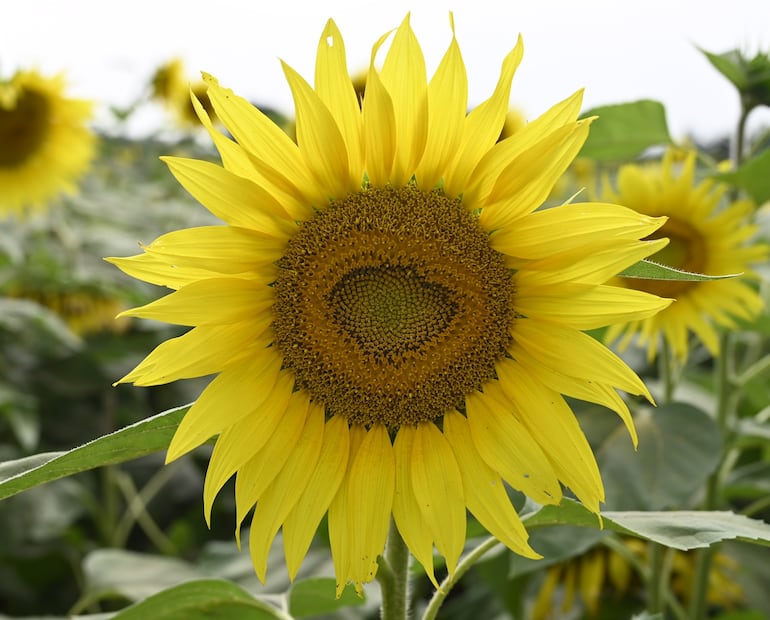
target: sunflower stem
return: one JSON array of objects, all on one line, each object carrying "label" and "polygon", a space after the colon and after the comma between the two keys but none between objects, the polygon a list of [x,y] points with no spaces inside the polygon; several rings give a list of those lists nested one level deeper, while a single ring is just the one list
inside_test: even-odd
[{"label": "sunflower stem", "polygon": [[409,616],[408,596],[409,586],[408,578],[410,553],[407,546],[403,540],[394,521],[391,520],[384,557],[380,562],[377,575],[382,594],[381,620],[406,620]]},{"label": "sunflower stem", "polygon": [[[717,467],[707,480],[706,491],[702,509],[711,510],[717,507],[719,499],[721,483],[726,472],[723,466],[728,453],[728,434],[731,428],[735,411],[735,395],[731,395],[734,386],[731,380],[731,365],[734,352],[732,335],[730,331],[724,331],[720,338],[720,355],[715,359],[714,379],[717,401],[715,417],[723,439],[723,448],[722,457]],[[696,559],[692,597],[689,611],[691,620],[700,620],[706,617],[708,585],[713,556],[716,552],[716,546],[699,550]],[[741,112],[737,125],[732,156],[734,167],[736,170],[743,162],[747,118],[752,108],[742,100]],[[737,196],[737,191],[734,187],[731,195],[734,200]]]},{"label": "sunflower stem", "polygon": [[[663,546],[652,541],[648,541],[647,545],[649,557],[649,572],[646,579],[647,589],[647,610],[652,616],[666,611],[668,599],[666,595],[668,591],[668,583],[670,572],[667,560],[668,554]],[[673,400],[674,391],[676,386],[676,379],[675,375],[676,361],[673,350],[666,338],[662,338],[661,347],[658,359],[658,367],[659,379],[662,385],[661,404],[670,404]]]},{"label": "sunflower stem", "polygon": [[439,589],[435,591],[433,596],[430,601],[423,614],[422,620],[435,620],[439,610],[444,601],[453,587],[476,562],[487,552],[496,546],[501,544],[496,538],[492,537],[486,539],[480,544],[466,555],[458,564],[453,574],[446,577],[441,583]]}]

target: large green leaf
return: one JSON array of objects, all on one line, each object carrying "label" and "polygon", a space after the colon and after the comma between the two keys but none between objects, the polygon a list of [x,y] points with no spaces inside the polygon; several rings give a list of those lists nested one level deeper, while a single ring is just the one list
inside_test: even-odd
[{"label": "large green leaf", "polygon": [[616,431],[608,435],[596,449],[596,456],[605,486],[607,507],[616,510],[657,510],[684,505],[694,492],[700,488],[719,462],[721,453],[721,436],[718,426],[710,416],[698,408],[686,403],[670,403],[654,408],[644,408],[634,418],[639,438],[638,447],[635,451],[624,426],[618,425]]},{"label": "large green leaf", "polygon": [[332,613],[343,607],[354,605],[363,605],[367,600],[363,597],[358,597],[353,588],[346,588],[338,600],[335,595],[335,578],[313,578],[295,582],[289,592],[289,610],[294,618],[300,618],[309,617]]},{"label": "large green leaf", "polygon": [[[632,511],[622,512],[608,511],[602,513],[602,524],[604,529],[653,541],[668,547],[683,550],[709,546],[717,542],[735,539],[770,546],[770,524],[726,511],[654,511],[646,512]],[[559,506],[544,506],[536,512],[521,517],[528,529],[554,525],[575,525],[598,528],[600,519],[581,504],[573,500],[563,499]]]},{"label": "large green leaf", "polygon": [[287,620],[291,617],[274,606],[251,595],[236,585],[227,581],[210,579],[185,583],[163,591],[127,608],[116,615],[113,620],[280,620]]},{"label": "large green leaf", "polygon": [[40,454],[0,464],[0,500],[43,483],[103,466],[128,461],[166,448],[176,428],[190,406],[185,406],[167,411],[141,421],[66,452]]},{"label": "large green leaf", "polygon": [[592,125],[588,138],[579,156],[602,161],[626,161],[635,158],[649,147],[670,143],[671,139],[667,125],[664,105],[659,102],[651,100],[641,100],[634,102],[611,105],[593,108],[581,116],[586,117],[599,116]]},{"label": "large green leaf", "polygon": [[770,200],[770,148],[745,162],[736,171],[715,174],[714,177],[745,191],[758,205]]}]

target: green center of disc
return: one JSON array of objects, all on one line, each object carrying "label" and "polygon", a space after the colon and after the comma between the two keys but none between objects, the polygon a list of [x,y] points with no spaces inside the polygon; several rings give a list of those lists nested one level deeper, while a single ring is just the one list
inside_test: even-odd
[{"label": "green center of disc", "polygon": [[369,355],[387,357],[409,351],[417,351],[445,331],[457,313],[458,305],[452,298],[452,291],[441,284],[433,282],[407,267],[396,265],[381,265],[356,269],[345,274],[332,289],[329,298],[329,304],[337,309],[337,321],[342,329]]}]

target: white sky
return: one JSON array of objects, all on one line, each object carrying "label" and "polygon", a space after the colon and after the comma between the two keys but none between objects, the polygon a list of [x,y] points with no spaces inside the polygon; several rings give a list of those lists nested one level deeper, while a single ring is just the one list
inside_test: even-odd
[{"label": "white sky", "polygon": [[[424,2],[344,0],[121,0],[1,0],[3,17],[0,23],[0,76],[8,77],[16,68],[34,66],[47,72],[66,71],[74,94],[110,105],[125,105],[136,97],[157,66],[175,55],[183,57],[191,78],[201,69],[213,74],[224,84],[247,98],[292,113],[291,98],[277,59],[282,58],[311,81],[317,41],[327,18],[334,17],[345,39],[351,72],[366,66],[372,44],[379,36],[399,24],[409,9],[431,73],[450,42],[448,11],[454,12],[457,35],[469,72],[471,103],[478,103],[492,92],[502,59],[522,32],[526,54],[514,80],[512,100],[531,119],[579,88],[585,87],[585,108],[649,97],[665,103],[672,134],[678,138],[690,133],[701,139],[713,139],[733,130],[739,104],[730,84],[714,70],[695,46],[719,53],[737,47],[753,53],[758,49],[770,50],[770,2],[766,0],[533,0],[465,0]],[[752,125],[770,124],[768,109],[754,114]]]}]

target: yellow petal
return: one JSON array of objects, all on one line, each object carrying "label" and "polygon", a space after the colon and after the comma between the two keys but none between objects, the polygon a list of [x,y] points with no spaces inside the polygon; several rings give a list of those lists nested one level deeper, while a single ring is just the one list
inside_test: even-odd
[{"label": "yellow petal", "polygon": [[[305,162],[326,198],[343,198],[353,189],[359,188],[360,179],[355,179],[352,184],[349,176],[347,147],[332,115],[324,103],[303,78],[287,64],[282,62],[282,66],[293,96],[296,112],[296,129],[299,148]],[[323,207],[326,203],[316,205]]]},{"label": "yellow petal", "polygon": [[146,252],[160,256],[179,267],[191,267],[212,271],[217,273],[234,275],[252,271],[256,274],[271,273],[269,266],[281,257],[286,248],[287,238],[283,236],[274,236],[248,229],[230,226],[204,226],[184,229],[168,233],[163,235],[144,248]]},{"label": "yellow petal", "polygon": [[665,218],[653,218],[620,206],[601,203],[574,203],[535,212],[517,221],[516,225],[495,231],[490,237],[492,247],[511,256],[527,259],[543,259],[558,251],[567,251],[610,239],[621,240],[632,240],[644,238],[665,224]]},{"label": "yellow petal", "polygon": [[657,252],[668,244],[668,238],[651,241],[626,241],[608,240],[592,244],[591,248],[584,247],[556,253],[548,257],[530,262],[518,277],[520,284],[525,278],[527,288],[573,282],[596,284],[605,283],[624,269]]},{"label": "yellow petal", "polygon": [[188,192],[214,215],[229,224],[260,231],[273,236],[288,236],[295,228],[290,216],[282,205],[267,191],[249,179],[241,177],[211,162],[177,157],[161,157],[176,179]]},{"label": "yellow petal", "polygon": [[[293,377],[286,373],[281,375],[273,389],[257,408],[248,402],[240,406],[251,409],[249,413],[221,432],[210,457],[203,490],[204,515],[209,523],[214,499],[223,486],[236,471],[241,470],[241,483],[245,482],[249,477],[249,470],[243,465],[255,458],[269,441],[275,442],[286,433],[291,437],[299,433],[297,418],[303,417],[307,407],[304,401],[297,402],[297,398],[291,399],[293,382]],[[238,524],[257,500],[243,491],[249,486],[243,484],[236,484],[236,500],[238,508]],[[295,411],[303,411],[302,416]]]},{"label": "yellow petal", "polygon": [[508,398],[515,405],[516,415],[525,425],[532,436],[544,450],[558,478],[573,491],[580,501],[595,513],[599,513],[599,503],[604,501],[603,485],[593,453],[572,411],[559,394],[544,386],[537,376],[529,373],[523,365],[518,365],[500,384]]},{"label": "yellow petal", "polygon": [[485,385],[485,393],[474,393],[466,397],[467,417],[472,439],[478,452],[489,466],[511,485],[541,504],[557,504],[561,499],[561,487],[550,463],[540,447],[521,422],[515,418],[511,411],[506,411],[486,393],[491,390],[500,391],[496,381],[488,381]]},{"label": "yellow petal", "polygon": [[454,453],[439,429],[431,421],[417,426],[413,443],[411,472],[414,494],[425,521],[438,550],[445,557],[449,575],[453,574],[464,545],[466,534],[466,514],[462,480]]},{"label": "yellow petal", "polygon": [[239,176],[247,178],[252,178],[255,174],[255,170],[248,156],[242,147],[218,131],[213,125],[207,113],[195,96],[191,92],[191,97],[194,109],[203,126],[206,128],[220,155],[224,167],[231,172]]},{"label": "yellow petal", "polygon": [[521,154],[504,169],[485,201],[489,205],[483,209],[479,222],[488,230],[493,231],[513,226],[513,222],[532,212],[544,202],[551,192],[554,185],[574,159],[588,136],[589,120],[583,120],[557,129]]},{"label": "yellow petal", "polygon": [[360,189],[363,169],[362,127],[361,112],[354,88],[348,72],[345,48],[343,38],[334,21],[329,19],[319,41],[316,60],[315,79],[315,89],[321,99],[329,109],[341,133],[347,148],[347,158],[349,165],[349,177],[351,181],[351,192]]},{"label": "yellow petal", "polygon": [[405,184],[413,174],[416,167],[424,152],[427,133],[428,114],[427,101],[427,81],[424,57],[418,41],[411,28],[408,14],[396,32],[383,64],[381,75],[382,83],[390,94],[393,104],[397,146],[390,181],[396,186]]},{"label": "yellow petal", "polygon": [[333,416],[326,424],[323,436],[323,443],[317,465],[306,473],[308,482],[303,493],[284,521],[283,530],[283,540],[287,566],[290,579],[294,579],[304,558],[321,521],[342,482],[347,466],[350,448],[350,440],[347,420],[341,416]]},{"label": "yellow petal", "polygon": [[322,406],[311,405],[301,434],[289,451],[289,457],[285,464],[265,491],[259,498],[254,513],[249,538],[250,553],[258,577],[264,584],[267,568],[267,558],[274,538],[289,513],[303,494],[309,481],[308,473],[316,468],[323,441],[324,425],[324,410]]},{"label": "yellow petal", "polygon": [[509,498],[501,477],[486,464],[473,443],[466,418],[459,413],[453,412],[443,416],[443,432],[454,453],[461,473],[465,499],[468,509],[490,533],[519,555],[535,559],[542,557],[528,545],[528,534]]},{"label": "yellow petal", "polygon": [[518,344],[514,342],[510,351],[512,359],[503,359],[496,365],[495,369],[501,382],[505,383],[518,365],[525,366],[531,374],[535,374],[543,383],[555,391],[570,397],[602,405],[616,412],[623,421],[631,436],[635,448],[638,440],[633,420],[628,406],[613,387],[596,381],[587,381],[559,373],[539,362],[526,353]]},{"label": "yellow petal", "polygon": [[467,187],[471,173],[481,159],[497,141],[504,123],[509,106],[511,83],[515,72],[523,56],[523,40],[519,37],[515,47],[504,59],[499,80],[491,97],[473,109],[466,119],[462,140],[451,169],[445,178],[445,189],[448,195],[453,196],[461,194]]},{"label": "yellow petal", "polygon": [[412,449],[414,444],[415,426],[402,426],[398,431],[393,447],[396,467],[395,491],[393,503],[393,517],[400,534],[412,554],[422,565],[431,581],[438,590],[439,586],[435,577],[433,563],[433,537],[429,530],[428,525],[419,506],[412,482]]},{"label": "yellow petal", "polygon": [[104,259],[108,262],[113,264],[129,276],[160,286],[164,286],[176,290],[193,282],[213,277],[221,277],[219,273],[208,270],[192,268],[178,269],[160,256],[144,253],[129,257],[109,257]]},{"label": "yellow petal", "polygon": [[[224,370],[204,390],[182,420],[170,443],[167,453],[166,462],[170,462],[208,440],[249,413],[276,389],[276,383],[283,360],[281,355],[267,350],[264,355],[247,358],[243,363]],[[222,403],[231,403],[237,398],[236,406],[223,407]]]},{"label": "yellow petal", "polygon": [[293,199],[291,205],[284,204],[295,219],[303,219],[312,215],[312,204],[325,203],[326,197],[315,191],[315,185],[297,146],[286,133],[267,116],[246,100],[236,95],[229,89],[222,88],[216,79],[204,72],[203,77],[208,85],[208,94],[217,115],[240,145],[246,150],[256,171],[266,183],[265,190],[272,194],[280,191]]},{"label": "yellow petal", "polygon": [[558,128],[576,121],[581,107],[583,90],[580,90],[561,102],[553,106],[543,114],[531,121],[510,137],[494,145],[482,159],[476,167],[470,180],[471,184],[471,192],[477,200],[487,202],[490,191],[503,172],[519,155],[539,142]]},{"label": "yellow petal", "polygon": [[226,325],[202,325],[194,328],[183,335],[163,342],[154,349],[138,366],[117,383],[133,383],[138,386],[150,386],[159,385],[182,379],[200,377],[219,372],[229,364],[237,363],[246,355],[260,355],[259,349],[264,349],[272,340],[272,334],[264,335],[273,319],[269,314],[263,313],[262,320],[252,320]]},{"label": "yellow petal", "polygon": [[570,328],[531,319],[517,319],[513,325],[512,336],[530,356],[558,372],[589,381],[596,381],[618,387],[631,394],[644,395],[650,402],[652,398],[643,382],[621,359],[606,347],[587,334]]},{"label": "yellow petal", "polygon": [[372,51],[369,70],[367,74],[362,114],[365,162],[365,168],[368,179],[371,184],[377,186],[384,186],[389,182],[396,152],[396,125],[393,101],[383,85],[379,74],[374,65],[376,53],[388,35],[384,35],[375,44]]},{"label": "yellow petal", "polygon": [[395,463],[392,446],[386,428],[378,423],[369,430],[354,458],[348,477],[347,507],[348,513],[348,524],[353,530],[350,540],[350,579],[357,585],[373,580],[377,567],[377,558],[383,552],[388,532],[392,510],[395,481]]},{"label": "yellow petal", "polygon": [[273,293],[271,288],[254,281],[245,279],[219,277],[193,282],[180,289],[144,306],[127,310],[118,315],[153,319],[179,325],[192,326],[202,324],[226,324],[249,320],[264,313],[273,303]]},{"label": "yellow petal", "polygon": [[670,305],[673,300],[660,298],[641,291],[619,287],[600,285],[596,286],[572,283],[563,283],[550,287],[542,287],[529,290],[523,284],[520,290],[526,290],[526,295],[522,294],[517,298],[516,310],[525,316],[535,317],[540,321],[558,324],[563,327],[570,327],[576,330],[587,330],[599,328],[615,323],[646,318],[656,314]]},{"label": "yellow petal", "polygon": [[420,186],[426,190],[433,188],[441,179],[447,167],[454,157],[460,143],[467,108],[468,86],[466,70],[455,35],[453,18],[450,13],[450,19],[452,30],[452,40],[448,48],[428,86],[428,130],[424,154],[416,170],[416,178]]},{"label": "yellow petal", "polygon": [[357,516],[351,513],[348,509],[350,490],[350,475],[354,461],[363,442],[367,435],[365,428],[359,425],[355,425],[350,428],[349,439],[350,453],[347,464],[347,469],[341,485],[329,506],[328,515],[328,527],[330,543],[336,578],[336,598],[340,597],[346,585],[352,578],[351,568],[355,559],[353,542],[354,530],[357,525]]}]

